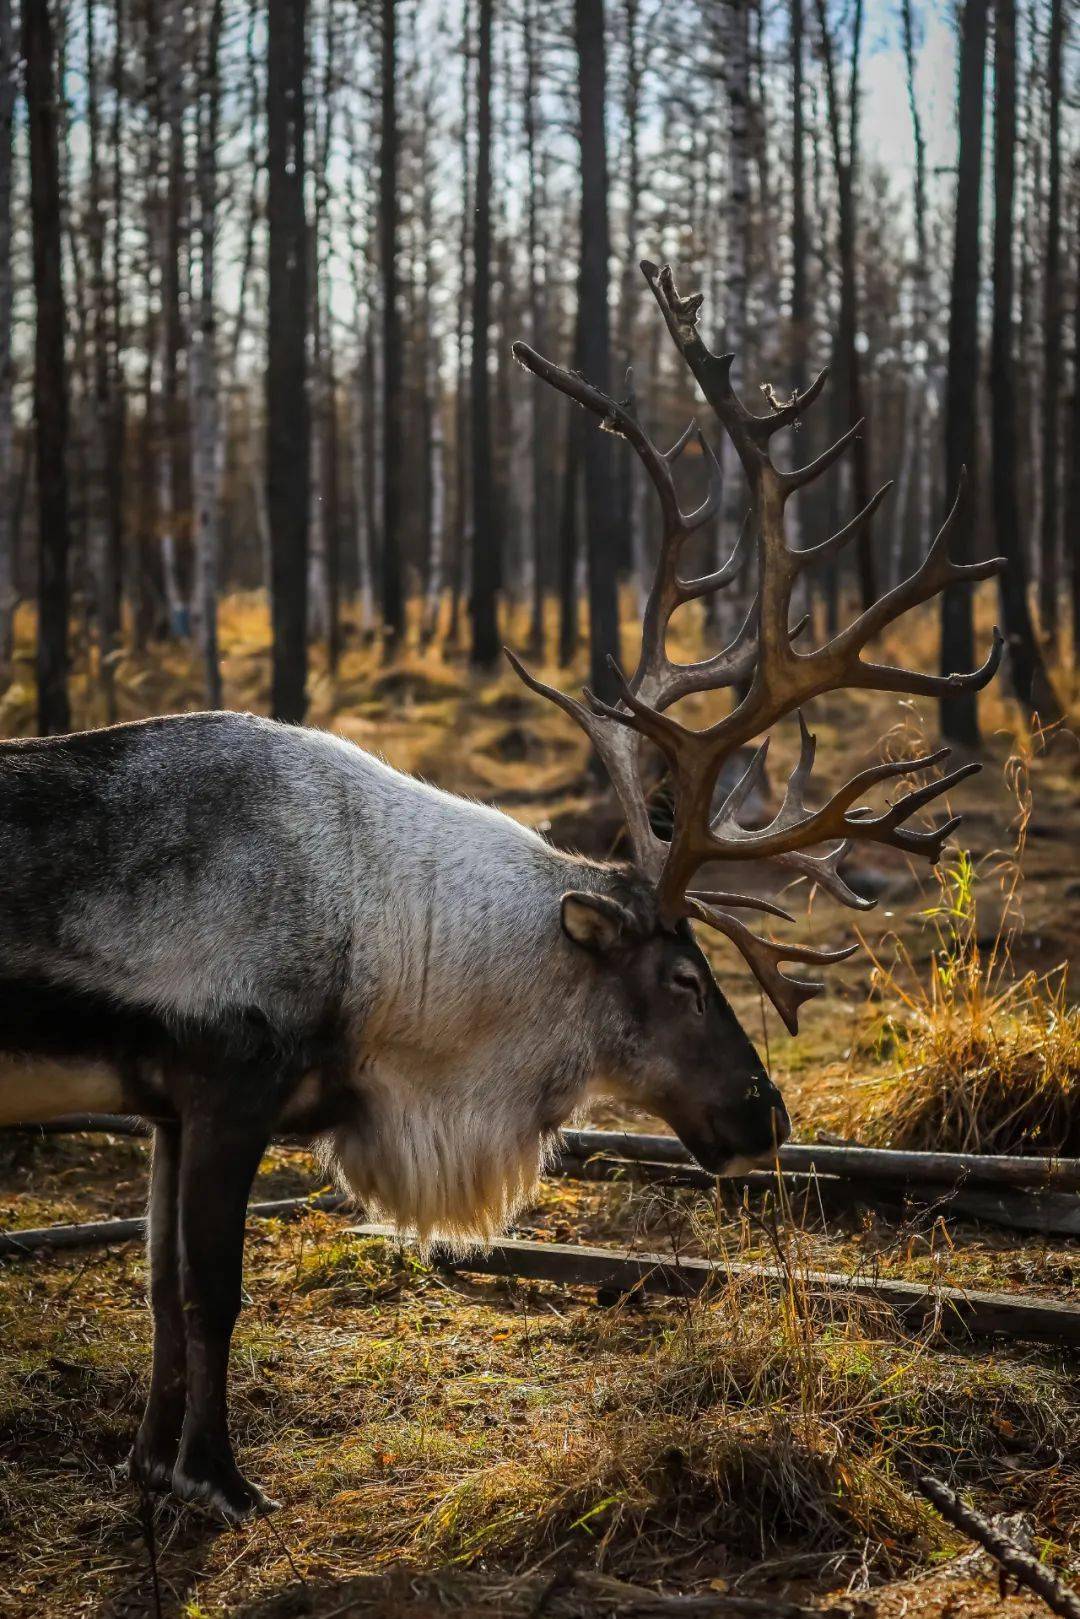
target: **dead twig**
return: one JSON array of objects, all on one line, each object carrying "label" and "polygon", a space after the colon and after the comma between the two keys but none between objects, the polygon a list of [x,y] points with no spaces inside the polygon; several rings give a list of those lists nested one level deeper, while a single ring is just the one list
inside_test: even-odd
[{"label": "dead twig", "polygon": [[1056,1574],[968,1505],[946,1484],[932,1475],[918,1477],[918,1487],[948,1522],[982,1546],[1010,1574],[1041,1597],[1053,1611],[1064,1619],[1080,1619],[1080,1599]]},{"label": "dead twig", "polygon": [[729,1592],[665,1593],[634,1585],[606,1575],[578,1570],[573,1577],[574,1584],[585,1587],[594,1601],[617,1603],[618,1613],[701,1616],[710,1619],[826,1619],[847,1619],[851,1612],[850,1606],[811,1609],[803,1605],[773,1597],[755,1598]]},{"label": "dead twig", "polygon": [[158,1567],[158,1559],[153,1517],[153,1507],[149,1493],[146,1488],[140,1485],[139,1494],[141,1525],[149,1562],[155,1619],[162,1619],[162,1606]]}]

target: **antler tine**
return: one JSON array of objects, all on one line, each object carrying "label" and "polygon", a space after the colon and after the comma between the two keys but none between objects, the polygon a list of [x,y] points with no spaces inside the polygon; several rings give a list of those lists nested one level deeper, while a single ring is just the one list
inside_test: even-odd
[{"label": "antler tine", "polygon": [[865,418],[860,418],[837,440],[812,461],[803,467],[787,471],[776,470],[782,496],[785,501],[796,491],[817,480],[837,461],[860,433],[865,424]]},{"label": "antler tine", "polygon": [[652,830],[644,789],[641,781],[636,736],[612,722],[599,703],[593,711],[564,692],[538,679],[509,647],[504,647],[504,653],[517,674],[531,690],[553,702],[580,726],[596,750],[611,780],[623,810],[636,862],[643,871],[655,879],[662,868],[668,847]]},{"label": "antler tine", "polygon": [[795,390],[790,401],[774,410],[772,415],[761,417],[752,417],[752,422],[756,424],[751,430],[759,434],[766,439],[771,437],[775,432],[796,422],[802,414],[819,396],[829,375],[829,368],[823,368],[808,386],[802,391]]},{"label": "antler tine", "polygon": [[691,439],[697,433],[700,437],[700,430],[697,423],[696,418],[692,418],[677,440],[668,451],[662,453],[663,458],[669,465],[673,465],[681,456]]},{"label": "antler tine", "polygon": [[792,851],[773,857],[770,864],[777,868],[794,871],[823,889],[839,902],[849,908],[863,911],[873,909],[877,902],[874,898],[858,894],[847,883],[839,871],[839,864],[851,849],[851,839],[845,839],[831,851],[819,856],[811,855],[803,851]]},{"label": "antler tine", "polygon": [[836,555],[856,536],[873,516],[894,485],[894,480],[889,480],[876,492],[862,509],[845,525],[829,538],[813,546],[793,552],[799,568],[810,567],[821,561]]},{"label": "antler tine", "polygon": [[[696,427],[696,434],[702,453],[709,465],[709,484],[706,496],[701,505],[685,517],[687,532],[694,532],[719,513],[723,494],[723,474],[719,460],[699,427]],[[740,528],[740,535],[736,545],[736,552],[742,539],[742,528]]]},{"label": "antler tine", "polygon": [[601,425],[627,439],[645,466],[660,498],[666,523],[675,529],[680,525],[682,516],[670,470],[668,455],[658,449],[645,432],[633,411],[588,382],[581,375],[554,364],[525,343],[517,340],[512,346],[512,354],[519,364],[599,417]]},{"label": "antler tine", "polygon": [[794,978],[781,971],[780,962],[800,962],[820,966],[827,966],[849,958],[859,947],[854,944],[834,952],[764,939],[750,931],[740,919],[694,899],[688,900],[687,909],[693,917],[727,936],[740,952],[776,1009],[789,1032],[794,1035],[798,1032],[798,1011],[804,1002],[820,993],[824,986],[821,982]]},{"label": "antler tine", "polygon": [[758,896],[725,891],[693,891],[686,896],[689,900],[713,907],[739,907],[746,908],[774,916],[786,921],[792,922],[796,919],[786,910],[771,900]]},{"label": "antler tine", "polygon": [[[680,579],[678,582],[683,601],[688,602],[725,587],[735,579],[745,564],[748,545],[753,532],[752,523],[752,512],[748,511],[744,516],[734,548],[722,566],[710,574],[689,580]],[[698,518],[700,507],[693,517]]]}]

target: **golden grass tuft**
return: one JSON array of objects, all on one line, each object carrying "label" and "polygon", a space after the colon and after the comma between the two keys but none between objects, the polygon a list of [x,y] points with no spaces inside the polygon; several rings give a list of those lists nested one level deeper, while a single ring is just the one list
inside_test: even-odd
[{"label": "golden grass tuft", "polygon": [[[1017,803],[1014,846],[1005,856],[991,855],[984,870],[962,849],[947,856],[937,870],[938,900],[921,913],[924,925],[932,930],[934,943],[926,969],[918,969],[908,948],[894,937],[891,962],[882,949],[868,946],[874,965],[872,1034],[860,1044],[886,1063],[881,1079],[859,1087],[859,1138],[902,1148],[999,1154],[1080,1155],[1080,1006],[1068,1004],[1068,962],[1049,972],[1013,972],[1011,943],[1022,931],[1023,860],[1032,804],[1026,759],[1014,755],[1006,769]],[[987,929],[985,915],[987,899],[997,907],[997,923]]]}]

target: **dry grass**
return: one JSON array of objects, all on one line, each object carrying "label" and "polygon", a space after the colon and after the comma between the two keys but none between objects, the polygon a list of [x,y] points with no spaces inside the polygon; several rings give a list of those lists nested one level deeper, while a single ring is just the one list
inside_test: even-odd
[{"label": "dry grass", "polygon": [[[885,1065],[878,1086],[861,1087],[859,1126],[863,1139],[901,1147],[991,1153],[1080,1155],[1080,1007],[1070,1004],[1067,962],[1047,973],[1013,970],[1012,941],[1023,929],[1024,854],[1032,810],[1029,760],[1017,755],[1005,767],[1016,797],[1015,843],[1006,856],[992,854],[981,868],[966,850],[952,851],[936,871],[938,897],[920,916],[934,941],[927,966],[922,971],[902,939],[893,937],[891,960],[880,945],[868,945],[875,967],[873,1027],[859,1047]],[[988,891],[998,920],[987,929],[985,897]]]},{"label": "dry grass", "polygon": [[[557,1561],[640,1583],[695,1584],[760,1568],[756,1584],[796,1579],[802,1589],[840,1589],[849,1578],[877,1580],[938,1561],[958,1544],[908,1483],[928,1467],[1037,1520],[1056,1560],[1080,1528],[1080,1403],[1062,1364],[956,1353],[898,1337],[885,1316],[848,1300],[824,1314],[805,1290],[800,1238],[776,1234],[791,1282],[779,1299],[752,1283],[730,1284],[697,1301],[603,1310],[575,1291],[445,1279],[384,1244],[342,1237],[333,1222],[313,1215],[302,1227],[262,1228],[252,1245],[248,1283],[253,1302],[241,1319],[235,1359],[236,1418],[243,1461],[284,1503],[276,1538],[262,1529],[220,1537],[199,1514],[163,1503],[155,1509],[164,1578],[196,1615],[220,1615],[275,1592],[293,1576],[282,1543],[305,1578],[326,1583],[408,1569],[426,1575],[451,1567],[519,1576]],[[148,1366],[138,1258],[131,1254],[0,1271],[0,1457],[0,1583],[31,1613],[97,1612],[123,1592],[145,1594],[145,1559],[133,1500],[111,1472],[129,1443]]]}]

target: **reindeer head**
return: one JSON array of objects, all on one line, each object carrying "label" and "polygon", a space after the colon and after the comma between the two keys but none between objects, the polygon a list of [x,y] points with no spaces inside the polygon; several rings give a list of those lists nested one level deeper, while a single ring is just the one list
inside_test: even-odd
[{"label": "reindeer head", "polygon": [[[785,507],[791,497],[829,469],[860,430],[860,422],[808,466],[782,471],[770,457],[771,436],[796,421],[822,390],[826,374],[763,417],[749,411],[730,386],[731,356],[710,353],[696,329],[702,296],[679,297],[669,266],[641,265],[673,339],[736,453],[750,485],[750,517],[723,568],[699,578],[679,572],[688,539],[720,511],[720,464],[694,422],[669,452],[661,452],[643,430],[631,400],[621,403],[518,342],[513,351],[520,364],[598,416],[603,427],[628,440],[658,492],[663,526],[656,573],[644,611],[640,657],[629,680],[612,664],[621,698],[610,705],[586,690],[583,703],[537,680],[511,652],[507,655],[526,684],[558,705],[583,728],[608,772],[625,814],[635,865],[654,899],[652,928],[616,928],[607,942],[625,979],[659,986],[646,1000],[663,1078],[655,1096],[640,1097],[711,1161],[761,1148],[761,1096],[776,1110],[779,1134],[787,1133],[782,1104],[691,940],[689,923],[702,923],[724,934],[744,958],[790,1032],[796,1033],[799,1006],[824,986],[783,972],[781,963],[829,964],[849,957],[857,947],[826,951],[758,936],[734,912],[749,909],[792,920],[783,908],[764,898],[695,885],[702,868],[755,860],[775,875],[800,874],[852,909],[869,908],[839,873],[851,842],[878,843],[936,862],[958,816],[930,828],[911,827],[910,817],[980,767],[971,763],[909,789],[879,812],[857,803],[869,788],[894,778],[917,776],[941,764],[949,750],[875,765],[856,774],[815,809],[805,802],[816,747],[801,710],[812,698],[848,687],[932,696],[986,686],[1000,664],[1003,640],[996,629],[985,665],[969,674],[931,675],[865,661],[861,653],[889,622],[952,585],[986,579],[1004,567],[1002,558],[968,565],[950,561],[947,548],[965,488],[915,573],[859,614],[853,623],[817,650],[795,648],[807,620],[790,623],[792,590],[803,571],[838,553],[868,522],[891,486],[887,484],[835,535],[808,549],[792,550],[785,537]],[[757,595],[731,645],[696,664],[675,664],[667,653],[667,629],[675,609],[730,585],[751,552]],[[777,814],[765,828],[741,825],[740,812],[763,776],[771,726],[792,712],[798,715],[802,748]],[[669,768],[674,788],[674,825],[669,843],[653,831],[641,771],[642,744],[656,747]],[[689,516],[680,509],[673,466],[695,432],[711,471],[709,495]],[[702,730],[685,727],[667,711],[690,693],[737,687],[731,711]],[[698,1039],[687,1034],[694,996],[682,1007],[662,987],[676,983],[682,959],[685,975],[706,973]],[[717,806],[714,801],[721,770],[740,749],[761,738],[746,771]],[[679,1083],[672,1080],[673,1054],[682,1048],[686,1061]],[[726,1150],[708,1150],[708,1119]]]}]

